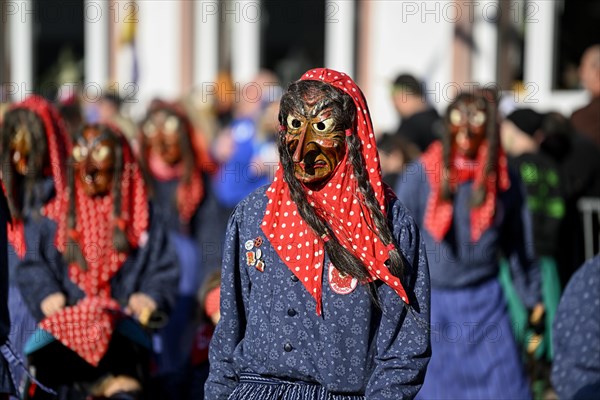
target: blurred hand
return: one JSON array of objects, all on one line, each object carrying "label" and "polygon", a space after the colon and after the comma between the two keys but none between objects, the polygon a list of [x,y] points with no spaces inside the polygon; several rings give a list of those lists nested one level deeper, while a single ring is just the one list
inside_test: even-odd
[{"label": "blurred hand", "polygon": [[51,294],[44,299],[41,303],[41,309],[45,316],[48,317],[65,308],[66,302],[66,298],[64,294],[60,292],[55,293]]},{"label": "blurred hand", "polygon": [[231,132],[231,129],[224,129],[219,133],[214,142],[213,149],[213,156],[217,162],[227,162],[232,156],[235,150],[236,145]]},{"label": "blurred hand", "polygon": [[543,319],[545,315],[545,308],[543,304],[541,303],[537,303],[531,312],[529,321],[531,326],[535,328],[539,328],[543,329],[544,319]]},{"label": "blurred hand", "polygon": [[150,316],[157,308],[156,302],[149,296],[143,293],[139,292],[131,295],[129,299],[128,305],[125,310],[128,315],[132,315],[136,318],[144,325],[147,323]]},{"label": "blurred hand", "polygon": [[544,337],[545,329],[545,306],[541,303],[537,303],[531,311],[529,317],[529,325],[533,332],[531,336],[528,340],[527,347],[527,352],[533,355],[541,343]]}]

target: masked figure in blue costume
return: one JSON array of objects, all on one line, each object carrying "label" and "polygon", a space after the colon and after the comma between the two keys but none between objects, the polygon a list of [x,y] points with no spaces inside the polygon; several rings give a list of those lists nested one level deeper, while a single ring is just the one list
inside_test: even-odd
[{"label": "masked figure in blue costume", "polygon": [[432,357],[423,387],[417,398],[431,399],[528,399],[530,395],[519,353],[512,333],[505,298],[498,280],[499,260],[502,255],[510,262],[514,283],[527,307],[531,310],[540,302],[539,269],[534,257],[530,218],[525,200],[525,190],[517,175],[508,170],[506,159],[499,145],[496,100],[490,90],[461,94],[449,105],[445,118],[445,132],[442,140],[432,143],[418,161],[408,168],[398,180],[396,192],[421,227],[426,246],[431,274],[431,303]]},{"label": "masked figure in blue costume", "polygon": [[221,242],[213,220],[216,201],[212,193],[207,193],[209,175],[214,168],[200,134],[194,127],[181,106],[159,100],[154,100],[143,123],[139,140],[140,150],[140,161],[145,171],[153,203],[164,218],[171,242],[175,245],[181,269],[179,288],[176,301],[169,323],[160,333],[160,350],[158,354],[158,378],[162,398],[177,400],[184,398],[190,384],[190,357],[196,325],[197,292],[208,271],[218,269],[217,263],[209,264]]},{"label": "masked figure in blue costume", "polygon": [[[36,323],[24,302],[16,282],[16,268],[28,250],[25,239],[35,227],[42,217],[57,206],[57,199],[64,194],[66,181],[66,160],[69,146],[68,137],[62,120],[57,111],[48,101],[38,96],[31,96],[24,101],[13,105],[5,115],[1,142],[2,175],[13,222],[8,226],[9,258],[9,306],[12,327],[10,335],[11,342],[19,358],[23,359],[23,348],[27,339],[36,329]],[[23,375],[22,368],[12,368],[15,379],[20,385]]]},{"label": "masked figure in blue costume", "polygon": [[[168,313],[173,303],[179,275],[177,260],[161,222],[149,203],[139,167],[125,138],[117,129],[104,125],[85,126],[77,133],[68,164],[66,194],[57,199],[59,204],[45,214],[26,237],[27,253],[17,269],[17,282],[29,309],[38,322],[39,329],[28,342],[25,350],[38,380],[58,391],[61,399],[83,399],[89,396],[135,399],[141,398],[148,375],[149,340],[142,327],[154,315]],[[33,399],[44,399],[49,397],[34,386],[27,389]],[[56,360],[61,360],[59,369]]]},{"label": "masked figure in blue costume", "polygon": [[278,144],[281,161],[273,183],[256,191],[238,205],[229,221],[222,274],[220,318],[210,348],[210,374],[206,386],[207,399],[261,399],[306,400],[412,399],[421,387],[430,355],[429,332],[429,282],[427,261],[418,228],[402,204],[382,181],[373,128],[364,96],[358,87],[346,74],[327,69],[315,69],[307,72],[284,93],[280,104]]}]

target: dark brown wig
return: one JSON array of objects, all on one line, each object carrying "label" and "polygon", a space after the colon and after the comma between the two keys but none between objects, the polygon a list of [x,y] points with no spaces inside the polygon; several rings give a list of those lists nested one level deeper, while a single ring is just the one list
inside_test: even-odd
[{"label": "dark brown wig", "polygon": [[[44,126],[41,119],[32,111],[25,108],[16,108],[6,113],[1,134],[0,148],[2,167],[2,179],[5,186],[9,208],[14,219],[19,220],[23,218],[23,214],[29,212],[38,212],[33,207],[40,194],[35,193],[36,183],[48,173],[49,167],[48,146]],[[15,172],[11,158],[10,142],[23,124],[31,134],[31,146],[28,161],[28,171],[25,177]]]},{"label": "dark brown wig", "polygon": [[[325,249],[332,262],[338,270],[356,278],[362,282],[366,282],[371,276],[366,267],[360,260],[340,244],[328,223],[319,215],[306,199],[305,189],[301,182],[297,180],[294,174],[294,166],[291,155],[285,140],[285,132],[281,132],[278,138],[278,145],[285,182],[288,184],[291,196],[297,207],[300,214],[317,236],[326,235],[331,239],[325,242]],[[356,129],[356,107],[351,97],[343,92],[324,82],[307,80],[293,82],[284,94],[281,101],[279,117],[280,126],[285,126],[287,117],[292,111],[304,109],[304,99],[318,94],[324,94],[332,106],[333,117],[337,122],[336,130]],[[355,133],[346,137],[348,160],[351,164],[364,202],[362,206],[372,215],[376,225],[373,229],[373,234],[378,236],[384,245],[392,244],[396,246],[394,238],[385,216],[381,210],[372,187],[369,181],[361,148],[361,141]],[[402,280],[403,274],[403,261],[397,248],[389,253],[388,267],[393,274]],[[373,284],[370,284],[371,293],[376,297]]]}]

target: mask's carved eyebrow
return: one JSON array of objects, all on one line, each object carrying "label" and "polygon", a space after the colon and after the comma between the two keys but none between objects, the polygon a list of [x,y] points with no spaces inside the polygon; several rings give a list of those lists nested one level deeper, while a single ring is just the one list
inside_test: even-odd
[{"label": "mask's carved eyebrow", "polygon": [[290,116],[290,115],[295,116],[299,116],[305,118],[307,118],[307,113],[305,109],[305,107],[306,103],[299,99],[294,99],[294,101],[290,104],[288,109],[286,113],[286,118]]},{"label": "mask's carved eyebrow", "polygon": [[329,107],[331,107],[332,102],[329,98],[324,98],[315,104],[312,109],[311,109],[307,107],[306,112],[311,118],[313,118],[317,116],[325,109]]},{"label": "mask's carved eyebrow", "polygon": [[92,148],[96,147],[101,141],[106,140],[110,140],[110,137],[104,132],[99,135],[91,140],[92,141],[88,141],[82,134],[78,139],[77,137],[77,143],[81,146],[85,147]]}]

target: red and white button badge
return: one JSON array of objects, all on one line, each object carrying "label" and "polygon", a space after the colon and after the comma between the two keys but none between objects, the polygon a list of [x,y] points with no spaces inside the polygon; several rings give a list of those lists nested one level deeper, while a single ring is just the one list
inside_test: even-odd
[{"label": "red and white button badge", "polygon": [[345,295],[351,293],[357,287],[358,281],[357,279],[340,271],[330,262],[329,264],[328,277],[330,286],[333,291],[338,294]]},{"label": "red and white button badge", "polygon": [[263,244],[263,240],[260,236],[252,240],[247,240],[244,245],[246,252],[246,261],[248,266],[254,266],[259,272],[264,272],[265,266],[264,260],[262,259],[263,253],[259,247]]}]

